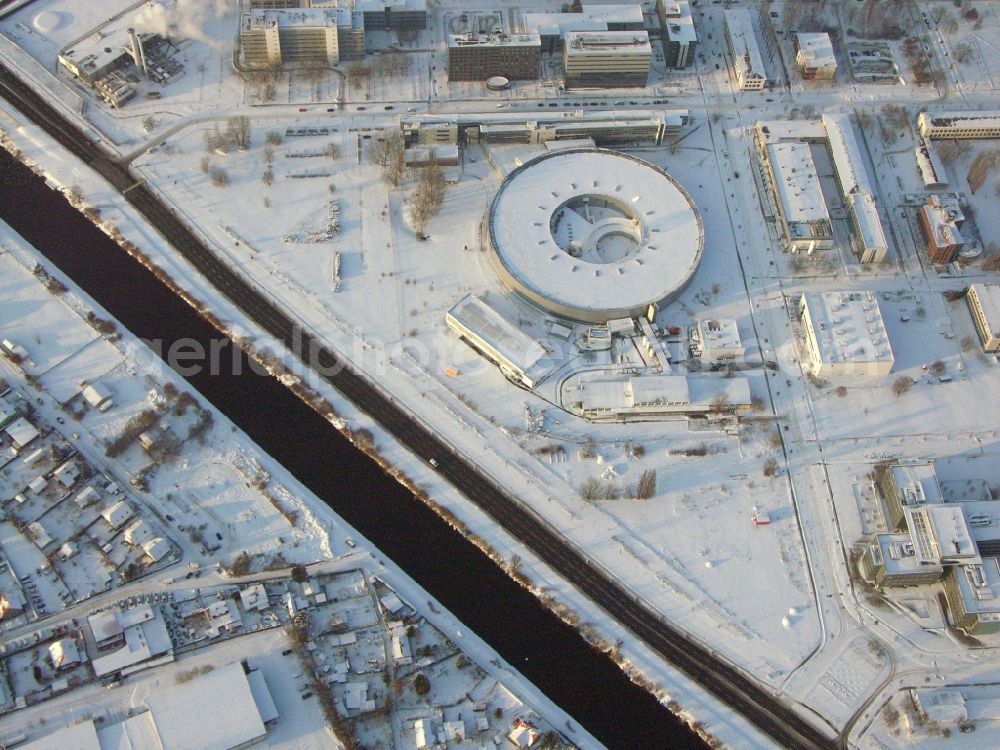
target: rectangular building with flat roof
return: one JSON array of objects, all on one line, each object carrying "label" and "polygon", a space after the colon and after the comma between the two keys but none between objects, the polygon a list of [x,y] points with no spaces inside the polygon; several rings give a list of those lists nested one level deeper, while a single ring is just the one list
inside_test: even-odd
[{"label": "rectangular building with flat roof", "polygon": [[446,316],[446,324],[472,347],[492,362],[498,365],[505,376],[517,381],[529,388],[533,388],[540,374],[546,352],[542,345],[504,317],[482,299],[470,294],[449,310]]},{"label": "rectangular building with flat roof", "polygon": [[934,465],[930,463],[918,463],[914,464],[878,464],[874,471],[875,484],[886,503],[890,521],[894,529],[906,529],[904,508],[930,504],[938,504],[944,501]]},{"label": "rectangular building with flat roof", "polygon": [[652,51],[646,31],[617,31],[595,32],[567,32],[563,49],[563,63],[566,89],[620,87],[645,87],[652,58]]},{"label": "rectangular building with flat roof", "polygon": [[1000,351],[1000,284],[989,284],[973,283],[969,288],[966,295],[966,300],[982,347],[985,352],[995,352]]},{"label": "rectangular building with flat roof", "polygon": [[448,36],[448,77],[450,81],[483,81],[494,76],[502,76],[512,80],[536,80],[540,75],[541,41],[538,34],[482,34],[468,33]]},{"label": "rectangular building with flat roof", "polygon": [[992,633],[1000,629],[1000,566],[996,557],[988,557],[978,564],[955,566],[949,569],[944,580],[944,589],[952,620],[956,626],[973,635]]},{"label": "rectangular building with flat roof", "polygon": [[892,371],[894,358],[877,300],[871,291],[854,292],[806,292],[801,296],[799,312],[803,326],[810,370],[814,376],[824,378],[847,376],[884,377]]},{"label": "rectangular building with flat roof", "polygon": [[965,218],[957,199],[949,199],[933,194],[927,204],[921,207],[918,213],[918,220],[927,247],[928,257],[933,264],[947,264],[954,261],[966,243],[960,231]]},{"label": "rectangular building with flat roof", "polygon": [[934,113],[925,111],[920,113],[918,120],[921,136],[933,139],[943,138],[960,139],[1000,138],[1000,110],[991,111],[953,111]]},{"label": "rectangular building with flat roof", "polygon": [[926,189],[933,190],[947,187],[948,181],[944,165],[939,156],[936,149],[929,138],[922,138],[922,144],[916,147],[915,153],[918,169]]},{"label": "rectangular building with flat roof", "polygon": [[348,7],[333,7],[317,8],[273,9],[253,9],[241,16],[240,27],[240,41],[244,63],[251,67],[273,67],[288,63],[317,63],[332,66],[343,60],[358,60],[364,56],[364,29],[362,16]]},{"label": "rectangular building with flat roof", "polygon": [[762,90],[767,82],[767,76],[755,34],[753,21],[749,8],[733,8],[724,11],[726,37],[730,54],[733,60],[733,68],[738,88],[742,90]]},{"label": "rectangular building with flat roof", "polygon": [[795,141],[766,144],[764,166],[775,198],[785,247],[792,251],[827,249],[833,246],[833,231],[819,179],[809,144]]},{"label": "rectangular building with flat roof", "polygon": [[860,562],[864,576],[879,586],[908,586],[934,583],[941,579],[945,568],[939,564],[927,563],[917,558],[914,546],[908,533],[896,533],[894,534],[876,534],[874,539],[867,546]]},{"label": "rectangular building with flat roof", "polygon": [[663,32],[663,43],[665,64],[668,68],[679,69],[687,68],[694,63],[698,40],[690,4],[685,0],[657,0],[657,9]]},{"label": "rectangular building with flat roof", "polygon": [[795,42],[796,54],[796,64],[804,80],[832,80],[836,76],[837,63],[831,39],[828,33],[797,33]]}]

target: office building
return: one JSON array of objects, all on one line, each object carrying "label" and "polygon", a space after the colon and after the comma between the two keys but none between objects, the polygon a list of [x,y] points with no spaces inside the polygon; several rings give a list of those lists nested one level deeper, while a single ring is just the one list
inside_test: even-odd
[{"label": "office building", "polygon": [[957,199],[932,195],[926,205],[922,206],[918,214],[918,219],[926,245],[929,259],[933,264],[947,264],[953,262],[965,244],[965,240],[960,231],[965,218]]},{"label": "office building", "polygon": [[645,24],[641,5],[584,4],[579,12],[527,13],[523,14],[523,33],[538,34],[540,38],[542,51],[547,54],[561,51],[565,36],[568,32],[583,31],[644,31]]},{"label": "office building", "polygon": [[484,81],[493,76],[503,76],[510,80],[536,80],[540,74],[541,44],[538,34],[477,34],[472,32],[465,34],[448,35],[448,77],[450,81]]},{"label": "office building", "polygon": [[836,58],[831,40],[827,33],[799,33],[796,37],[795,47],[796,51],[796,66],[805,80],[831,80],[835,78],[837,67]]},{"label": "office building", "polygon": [[729,51],[733,61],[733,70],[738,88],[743,91],[762,90],[767,83],[767,77],[754,30],[752,18],[748,8],[734,8],[724,11],[726,37]]},{"label": "office building", "polygon": [[1000,284],[989,284],[973,283],[969,288],[966,295],[966,300],[982,347],[985,352],[991,353],[1000,351]]},{"label": "office building", "polygon": [[933,139],[943,138],[954,139],[967,139],[1000,138],[1000,111],[972,111],[931,113],[926,111],[920,113],[918,120],[921,136]]},{"label": "office building", "polygon": [[287,9],[255,9],[241,16],[240,41],[244,64],[250,67],[273,67],[288,63],[322,64],[332,66],[342,61],[363,59],[364,53],[364,29],[362,16],[346,7]]},{"label": "office building", "polygon": [[825,378],[852,376],[884,377],[892,371],[894,358],[877,300],[871,291],[859,292],[807,292],[801,296],[799,312],[804,330],[810,370],[815,377]]},{"label": "office building", "polygon": [[795,140],[767,144],[764,148],[765,157],[763,165],[775,198],[782,235],[786,248],[792,252],[828,249],[833,246],[833,230],[809,145]]},{"label": "office building", "polygon": [[996,557],[986,557],[981,563],[951,567],[944,578],[944,590],[953,624],[972,635],[993,633],[1000,630],[1000,566]]},{"label": "office building", "polygon": [[895,533],[891,534],[876,534],[873,540],[867,545],[860,561],[861,570],[865,578],[880,586],[890,587],[899,586],[909,586],[935,583],[941,579],[945,569],[941,564],[925,563],[917,557],[909,533]]},{"label": "office building", "polygon": [[697,46],[697,36],[689,2],[685,0],[657,0],[657,9],[663,32],[663,43],[665,64],[668,68],[679,69],[687,68],[694,63]]},{"label": "office building", "polygon": [[602,32],[567,32],[563,52],[563,63],[566,89],[618,87],[645,87],[652,58],[652,52],[647,32],[619,31]]},{"label": "office building", "polygon": [[878,464],[874,472],[875,484],[886,504],[892,529],[905,529],[905,508],[924,505],[944,503],[944,499],[938,482],[934,465],[930,463],[919,463],[915,464]]}]

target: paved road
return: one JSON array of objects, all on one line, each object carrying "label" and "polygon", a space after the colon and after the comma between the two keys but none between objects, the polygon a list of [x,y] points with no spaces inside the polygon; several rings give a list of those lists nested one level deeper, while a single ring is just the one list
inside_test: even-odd
[{"label": "paved road", "polygon": [[146,218],[181,255],[263,329],[280,340],[308,364],[317,363],[320,376],[376,420],[379,424],[424,461],[435,457],[438,472],[514,537],[528,545],[536,555],[664,658],[785,748],[804,749],[841,747],[843,738],[831,739],[778,698],[701,643],[693,641],[598,568],[517,500],[478,472],[476,465],[451,452],[445,443],[397,407],[385,393],[339,361],[335,355],[307,332],[297,329],[294,320],[230,268],[206,246],[143,184],[137,184],[125,169],[27,87],[7,67],[0,65],[0,96],[6,98],[48,134],[110,182],[136,210]]}]

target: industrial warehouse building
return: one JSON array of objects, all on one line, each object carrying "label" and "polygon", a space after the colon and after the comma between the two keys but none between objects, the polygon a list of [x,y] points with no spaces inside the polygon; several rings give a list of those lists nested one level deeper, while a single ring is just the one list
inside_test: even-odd
[{"label": "industrial warehouse building", "polygon": [[871,291],[858,292],[806,292],[801,297],[799,314],[803,326],[810,371],[815,377],[828,378],[846,376],[884,377],[890,373],[894,363],[894,358],[877,300]]},{"label": "industrial warehouse building", "polygon": [[602,32],[567,32],[563,49],[563,64],[566,89],[609,87],[645,87],[652,59],[652,49],[646,32],[620,31]]},{"label": "industrial warehouse building", "polygon": [[674,2],[667,0],[657,0],[657,9],[664,32],[663,43],[665,64],[668,68],[679,69],[687,68],[694,63],[698,40],[690,4],[685,0],[678,0]]},{"label": "industrial warehouse building", "polygon": [[538,308],[577,321],[604,323],[611,319],[642,317],[675,299],[687,287],[700,261],[704,238],[702,220],[688,193],[661,168],[620,152],[583,148],[567,148],[545,153],[515,169],[504,179],[487,215],[491,263],[504,283]]},{"label": "industrial warehouse building", "polygon": [[272,67],[287,63],[321,63],[333,66],[344,60],[358,60],[364,57],[364,29],[362,16],[345,7],[284,10],[253,9],[242,15],[240,25],[240,41],[244,64],[250,67]]},{"label": "industrial warehouse building", "polygon": [[983,350],[990,353],[1000,351],[1000,285],[992,284],[973,283],[969,288],[966,294],[966,300]]},{"label": "industrial warehouse building", "polygon": [[935,113],[921,112],[918,119],[921,136],[932,139],[965,139],[1000,138],[1000,111],[957,111]]},{"label": "industrial warehouse building", "polygon": [[726,39],[733,62],[733,70],[738,88],[743,91],[756,90],[763,90],[767,83],[767,76],[755,34],[751,12],[746,8],[734,8],[724,11]]}]

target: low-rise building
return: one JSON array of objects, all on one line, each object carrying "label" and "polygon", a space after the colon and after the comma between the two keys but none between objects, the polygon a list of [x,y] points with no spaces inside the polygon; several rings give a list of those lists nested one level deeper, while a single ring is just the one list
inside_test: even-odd
[{"label": "low-rise building", "polygon": [[793,141],[766,144],[765,171],[776,200],[781,230],[786,248],[792,252],[828,249],[833,246],[833,230],[809,143]]},{"label": "low-rise building", "polygon": [[652,51],[646,31],[608,31],[604,32],[580,31],[566,33],[563,49],[563,64],[566,89],[622,87],[645,87],[652,58]]},{"label": "low-rise building", "polygon": [[743,91],[754,90],[763,90],[767,83],[767,76],[755,34],[753,21],[749,8],[740,7],[724,10],[726,37],[730,55],[733,61],[733,70],[738,88]]},{"label": "low-rise building", "polygon": [[540,76],[541,53],[541,42],[538,34],[482,34],[469,33],[448,35],[448,77],[450,81],[484,81],[493,76],[503,76],[510,80],[535,80]]},{"label": "low-rise building", "polygon": [[972,283],[969,288],[966,295],[966,300],[983,350],[990,353],[1000,351],[1000,284],[990,284]]},{"label": "low-rise building", "polygon": [[827,33],[797,33],[795,45],[796,53],[796,66],[805,80],[832,80],[836,77],[837,63],[831,39]]},{"label": "low-rise building", "polygon": [[922,206],[918,214],[918,219],[927,248],[928,256],[931,262],[937,264],[947,264],[953,262],[965,244],[965,240],[960,231],[965,218],[957,199],[932,195],[926,205]]},{"label": "low-rise building", "polygon": [[958,627],[973,635],[977,635],[997,632],[1000,628],[1000,566],[996,557],[987,557],[980,563],[950,567],[944,578],[944,591],[953,623]]},{"label": "low-rise building", "polygon": [[804,330],[810,370],[814,376],[824,378],[851,376],[884,377],[892,371],[894,358],[877,300],[871,291],[857,292],[808,292],[803,294],[800,301],[800,316]]},{"label": "low-rise building", "polygon": [[95,382],[86,385],[81,389],[80,393],[88,405],[103,412],[111,408],[113,405],[112,395],[109,389],[103,384],[99,382]]},{"label": "low-rise building", "polygon": [[19,453],[41,434],[29,420],[23,417],[19,417],[5,428],[5,431],[10,438],[15,453]]},{"label": "low-rise building", "polygon": [[914,545],[908,533],[895,533],[893,534],[876,534],[873,540],[866,547],[860,562],[862,572],[867,579],[873,581],[876,585],[888,587],[917,585],[934,583],[940,580],[944,572],[944,565],[924,562],[916,556]]},{"label": "low-rise building", "polygon": [[110,528],[114,530],[119,528],[134,515],[134,510],[128,502],[124,500],[120,500],[107,508],[102,512],[102,516]]},{"label": "low-rise building", "polygon": [[545,368],[544,363],[546,351],[542,345],[504,317],[482,299],[470,294],[449,310],[446,316],[446,324],[474,349],[499,367],[505,376],[530,388],[534,387]]},{"label": "low-rise building", "polygon": [[687,0],[657,0],[657,9],[663,31],[664,62],[668,68],[685,69],[694,63],[698,40],[690,4]]},{"label": "low-rise building", "polygon": [[81,660],[80,652],[76,643],[72,638],[64,637],[49,644],[48,650],[50,659],[55,670],[69,669],[80,664]]},{"label": "low-rise building", "polygon": [[980,562],[980,557],[962,507],[954,504],[931,504],[905,508],[906,525],[913,545],[915,555],[920,564],[945,566],[976,564]]},{"label": "low-rise building", "polygon": [[892,529],[906,529],[905,508],[944,503],[944,500],[933,463],[897,464],[883,463],[876,465],[874,472],[874,483],[886,504]]},{"label": "low-rise building", "polygon": [[931,140],[925,137],[920,145],[916,147],[915,152],[916,162],[923,182],[926,189],[931,190],[943,189],[948,183],[945,167],[938,154],[936,149]]},{"label": "low-rise building", "polygon": [[71,460],[67,460],[54,470],[53,475],[64,487],[69,488],[75,484],[80,475],[80,470],[77,464]]},{"label": "low-rise building", "polygon": [[719,377],[688,377],[681,375],[646,375],[634,377],[599,376],[591,378],[581,377],[564,387],[564,403],[572,410],[590,419],[597,420],[638,419],[672,415],[718,413],[723,414],[748,409],[751,402],[749,383],[744,377],[723,378]]},{"label": "low-rise building", "polygon": [[725,361],[730,361],[741,358],[744,352],[736,321],[732,319],[708,319],[698,321],[692,332],[692,348],[694,353],[699,356],[703,363],[710,365]]},{"label": "low-rise building", "polygon": [[153,537],[153,533],[149,525],[143,519],[139,519],[127,527],[124,532],[123,537],[127,544],[135,546],[140,546]]},{"label": "low-rise building", "polygon": [[952,111],[933,113],[925,111],[920,113],[918,120],[921,136],[933,139],[945,138],[950,139],[981,139],[1000,138],[1000,111]]}]

